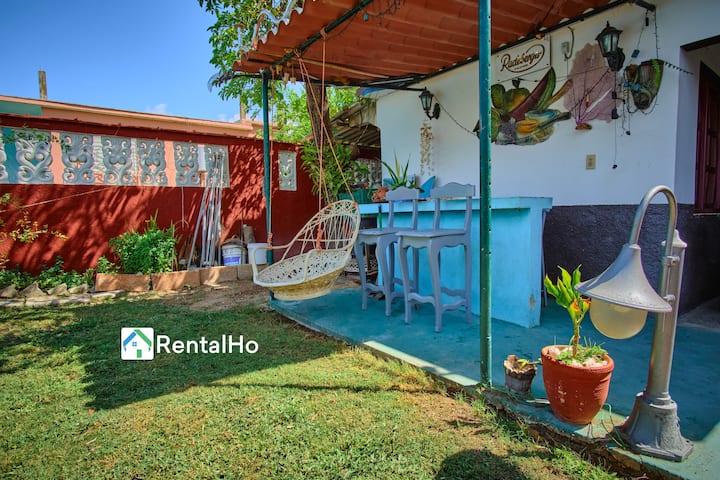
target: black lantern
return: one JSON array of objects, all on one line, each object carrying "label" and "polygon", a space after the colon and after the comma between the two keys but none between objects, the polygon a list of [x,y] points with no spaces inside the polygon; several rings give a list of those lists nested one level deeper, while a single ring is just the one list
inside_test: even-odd
[{"label": "black lantern", "polygon": [[612,71],[616,72],[620,70],[625,60],[625,56],[623,50],[618,47],[619,36],[623,32],[609,25],[608,21],[606,27],[600,32],[596,38],[600,47],[603,57],[605,57],[609,67]]},{"label": "black lantern", "polygon": [[[440,114],[440,107],[438,103],[435,103],[434,108],[432,106],[432,102],[434,95],[425,87],[422,92],[419,96],[423,110],[429,119],[438,118]],[[431,109],[433,110],[432,114],[430,113]]]}]

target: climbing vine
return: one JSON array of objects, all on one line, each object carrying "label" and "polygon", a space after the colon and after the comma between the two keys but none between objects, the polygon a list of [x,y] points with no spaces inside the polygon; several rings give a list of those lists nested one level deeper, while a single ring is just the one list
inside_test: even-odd
[{"label": "climbing vine", "polygon": [[[30,215],[26,208],[18,198],[9,193],[0,195],[0,243],[9,239],[18,242],[28,244],[32,243],[41,237],[47,235],[64,240],[67,239],[66,235],[58,230],[50,229],[46,223],[42,225],[36,220],[31,219]],[[7,224],[4,217],[11,210],[17,210],[19,213],[18,217],[12,225]],[[8,261],[7,254],[3,253],[0,256],[0,269],[4,269]]]}]

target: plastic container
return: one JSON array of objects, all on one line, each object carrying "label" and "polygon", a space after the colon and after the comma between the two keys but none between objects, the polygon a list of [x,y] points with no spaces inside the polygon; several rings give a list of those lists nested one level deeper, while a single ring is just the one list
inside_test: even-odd
[{"label": "plastic container", "polygon": [[259,265],[267,263],[267,250],[264,248],[258,248],[256,247],[264,247],[268,244],[264,243],[248,243],[248,250],[249,256],[254,248],[257,248],[254,253],[255,257],[255,263]]},{"label": "plastic container", "polygon": [[239,265],[243,256],[243,249],[241,244],[237,242],[227,242],[221,246],[223,259],[223,264],[226,266],[232,266]]}]

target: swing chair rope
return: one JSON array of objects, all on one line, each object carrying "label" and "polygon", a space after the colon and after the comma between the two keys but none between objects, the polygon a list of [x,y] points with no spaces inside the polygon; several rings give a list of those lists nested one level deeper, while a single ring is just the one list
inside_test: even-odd
[{"label": "swing chair rope", "polygon": [[[261,270],[257,268],[254,251],[249,252],[253,270],[253,279],[256,284],[272,289],[276,299],[283,300],[300,300],[313,298],[330,293],[336,280],[344,268],[349,258],[359,230],[360,216],[357,203],[349,200],[335,201],[330,197],[330,191],[325,180],[323,150],[326,136],[330,138],[322,113],[325,107],[325,94],[321,102],[322,108],[318,110],[318,100],[312,88],[310,88],[311,97],[307,102],[321,113],[320,132],[313,131],[313,135],[318,152],[319,168],[318,212],[296,235],[292,241],[286,245],[266,248],[285,250],[281,259]],[[310,76],[299,54],[296,54],[304,81],[310,81]],[[321,82],[323,92],[325,87],[325,37],[323,33],[323,70]],[[331,141],[329,146],[344,182],[347,184]],[[328,205],[322,208],[323,196],[327,199]]]},{"label": "swing chair rope", "polygon": [[[273,170],[272,153],[274,150],[273,145],[274,139],[272,126],[272,122],[269,129],[268,127],[269,137],[270,152],[271,157],[270,166],[268,174],[269,178],[270,191],[267,194],[269,200],[272,195],[273,177]],[[270,248],[273,244],[272,218],[270,224],[267,234],[267,238],[266,243]],[[272,107],[270,111],[274,111],[276,105],[275,100],[275,88],[270,88],[270,100],[269,102]],[[275,86],[275,71],[271,68],[271,85]]]},{"label": "swing chair rope", "polygon": [[[320,112],[320,132],[313,131],[313,136],[318,152],[319,168],[319,196],[318,200],[319,206],[318,211],[322,206],[323,198],[327,203],[331,203],[334,199],[331,197],[331,193],[325,181],[324,168],[324,140],[330,138],[329,126],[325,122],[323,112],[325,111],[326,99],[324,94],[319,102],[313,89],[309,89],[310,91],[312,105],[316,111]],[[347,190],[350,190],[349,184],[338,158],[333,143],[329,141],[328,145],[334,161],[343,183]],[[325,92],[325,71],[326,49],[326,34],[324,30],[320,32],[323,38],[322,47],[321,90]],[[311,82],[311,77],[300,52],[296,51],[295,53],[300,69],[301,76],[304,82]]]}]

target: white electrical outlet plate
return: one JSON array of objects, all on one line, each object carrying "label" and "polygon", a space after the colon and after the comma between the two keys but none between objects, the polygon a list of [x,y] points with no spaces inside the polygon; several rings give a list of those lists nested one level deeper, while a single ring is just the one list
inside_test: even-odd
[{"label": "white electrical outlet plate", "polygon": [[586,169],[590,170],[596,168],[596,155],[594,154],[587,154],[586,157]]}]

